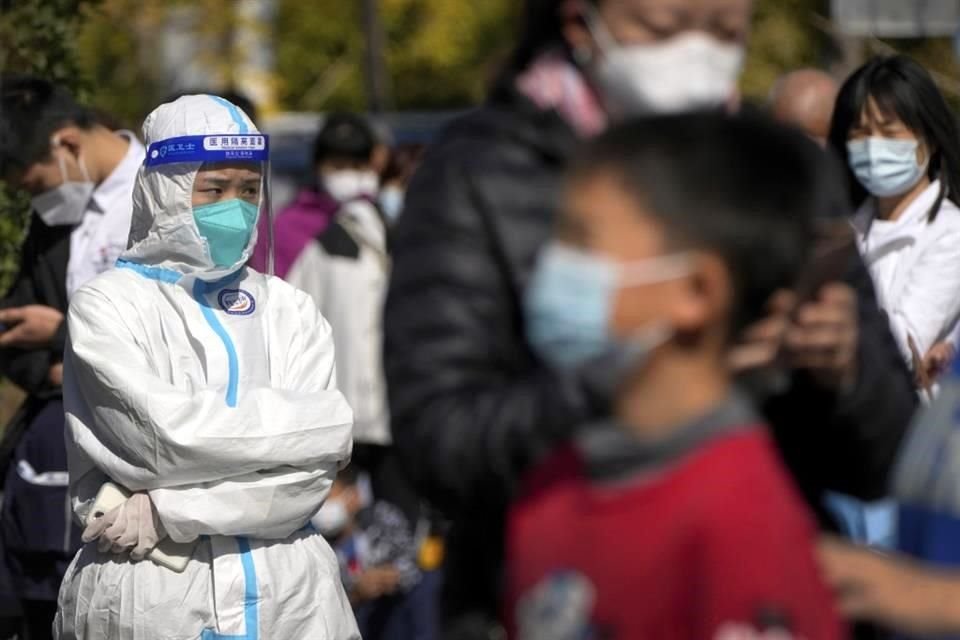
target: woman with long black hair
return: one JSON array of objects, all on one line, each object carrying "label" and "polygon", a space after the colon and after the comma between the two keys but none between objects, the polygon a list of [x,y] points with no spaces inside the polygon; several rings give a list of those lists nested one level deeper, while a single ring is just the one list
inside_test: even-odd
[{"label": "woman with long black hair", "polygon": [[[910,58],[900,55],[874,58],[852,75],[840,92],[831,129],[831,143],[848,165],[851,185],[859,208],[853,220],[861,252],[874,278],[880,303],[888,315],[891,328],[906,361],[914,366],[937,343],[949,338],[960,314],[960,135],[955,117],[927,71]],[[925,371],[915,370],[915,375],[922,377]]]},{"label": "woman with long black hair", "polygon": [[[845,161],[855,202],[859,207],[853,219],[859,249],[874,279],[878,300],[887,315],[892,333],[906,362],[911,365],[919,391],[928,398],[936,390],[922,357],[937,345],[950,340],[960,314],[960,150],[960,136],[954,116],[927,71],[910,58],[900,55],[875,58],[856,71],[840,89],[831,129],[831,144]],[[896,509],[889,501],[867,504],[841,496],[831,496],[830,504],[853,538],[864,543],[886,547],[894,545]]]}]

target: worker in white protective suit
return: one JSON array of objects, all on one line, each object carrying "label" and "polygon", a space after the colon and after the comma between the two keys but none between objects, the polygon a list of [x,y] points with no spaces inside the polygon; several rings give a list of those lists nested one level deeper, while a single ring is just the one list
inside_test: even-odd
[{"label": "worker in white protective suit", "polygon": [[[71,301],[64,383],[69,468],[74,513],[85,526],[85,545],[67,572],[60,594],[55,636],[66,639],[338,640],[360,638],[331,547],[309,525],[351,452],[352,411],[336,387],[332,331],[308,296],[280,280],[244,267],[256,241],[257,216],[267,214],[267,140],[238,108],[218,97],[186,96],[155,110],[143,124],[148,156],[136,179],[130,244],[117,267],[79,290]],[[142,557],[159,541],[161,549],[167,537],[180,544],[199,539],[182,573]],[[133,493],[122,505],[89,522],[91,508],[101,487],[109,480]]]}]

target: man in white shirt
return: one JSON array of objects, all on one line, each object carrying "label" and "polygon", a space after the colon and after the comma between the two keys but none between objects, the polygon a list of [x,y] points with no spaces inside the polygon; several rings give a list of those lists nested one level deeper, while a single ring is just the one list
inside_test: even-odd
[{"label": "man in white shirt", "polygon": [[0,535],[4,553],[0,563],[9,565],[15,592],[24,615],[24,636],[31,638],[50,638],[58,588],[67,564],[80,544],[79,532],[72,523],[68,500],[63,408],[60,394],[67,305],[72,294],[93,277],[113,267],[119,254],[125,250],[130,230],[133,182],[146,152],[132,133],[113,131],[97,122],[91,111],[79,105],[65,89],[34,77],[6,76],[0,79],[0,178],[30,194],[33,213],[21,256],[20,271],[10,290],[0,296],[0,373],[29,393],[26,403],[5,430],[0,447],[0,479],[4,488]]}]

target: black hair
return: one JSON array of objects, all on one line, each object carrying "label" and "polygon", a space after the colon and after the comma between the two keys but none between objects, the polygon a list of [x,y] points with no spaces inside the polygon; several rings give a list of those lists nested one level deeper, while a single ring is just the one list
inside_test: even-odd
[{"label": "black hair", "polygon": [[[566,51],[569,47],[564,36],[564,27],[565,17],[561,14],[565,0],[525,0],[520,30],[514,48],[501,69],[495,84],[495,90],[502,90],[512,85],[513,79],[527,69],[536,58],[547,51],[554,50]],[[582,0],[587,3],[598,4],[602,0]]]},{"label": "black hair", "polygon": [[928,165],[928,175],[931,180],[941,179],[941,190],[928,215],[929,222],[934,220],[945,197],[960,206],[960,132],[954,115],[929,73],[918,63],[903,54],[886,57],[875,57],[860,68],[845,82],[839,93],[830,130],[830,144],[843,160],[847,168],[848,179],[855,204],[860,205],[869,195],[849,168],[847,145],[849,133],[858,122],[871,96],[882,112],[896,115],[909,129],[923,140],[932,152]]},{"label": "black hair", "polygon": [[578,181],[611,174],[629,196],[663,225],[669,243],[680,249],[704,249],[718,253],[727,265],[734,287],[734,309],[728,329],[730,337],[765,315],[769,298],[777,289],[793,287],[808,258],[816,216],[845,210],[847,197],[840,174],[818,146],[801,133],[758,116],[726,116],[715,112],[651,117],[617,125],[587,145],[572,166],[568,183],[575,189]]},{"label": "black hair", "polygon": [[375,141],[372,129],[366,120],[360,115],[349,113],[333,113],[326,117],[314,143],[313,156],[315,165],[330,160],[369,161],[375,145]]},{"label": "black hair", "polygon": [[0,75],[0,177],[15,169],[21,170],[49,157],[51,149],[51,138],[58,129],[72,125],[89,130],[97,124],[96,118],[91,110],[79,104],[67,89],[36,76],[12,75]]}]

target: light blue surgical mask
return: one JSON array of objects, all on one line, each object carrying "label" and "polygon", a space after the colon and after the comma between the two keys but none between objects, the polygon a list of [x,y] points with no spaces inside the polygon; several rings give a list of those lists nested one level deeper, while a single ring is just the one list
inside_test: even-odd
[{"label": "light blue surgical mask", "polygon": [[625,356],[632,367],[639,366],[653,350],[668,340],[673,333],[665,324],[659,323],[637,330],[629,340],[622,340],[613,336],[610,327],[610,318],[619,288],[669,281],[688,275],[691,267],[688,254],[680,253],[656,257],[624,265],[560,244],[551,244],[542,252],[525,295],[525,314],[527,338],[535,352],[545,361],[557,368],[566,369],[576,368],[590,360],[612,354]]},{"label": "light blue surgical mask", "polygon": [[237,198],[213,203],[193,207],[194,215],[199,233],[207,242],[212,260],[217,267],[226,268],[231,267],[240,261],[250,241],[258,219],[258,206]]},{"label": "light blue surgical mask", "polygon": [[849,141],[847,145],[850,166],[861,185],[871,194],[878,197],[889,197],[903,194],[913,188],[924,177],[928,162],[921,164],[917,161],[918,141],[909,139],[896,139],[877,137],[869,138]]},{"label": "light blue surgical mask", "polygon": [[387,186],[381,190],[378,198],[380,207],[385,217],[391,224],[395,222],[400,215],[403,207],[405,194],[402,188],[395,186]]}]

